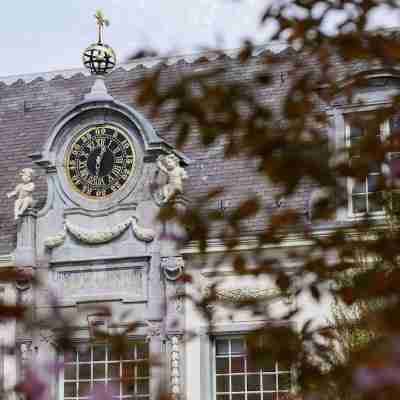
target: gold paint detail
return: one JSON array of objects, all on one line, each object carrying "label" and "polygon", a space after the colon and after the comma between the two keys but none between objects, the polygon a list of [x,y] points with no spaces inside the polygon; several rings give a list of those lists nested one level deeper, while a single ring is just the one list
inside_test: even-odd
[{"label": "gold paint detail", "polygon": [[[110,197],[122,189],[131,178],[136,168],[137,156],[134,146],[129,136],[124,130],[117,126],[110,124],[97,124],[86,128],[77,135],[74,140],[70,143],[66,154],[64,163],[67,180],[71,188],[81,196],[91,200],[102,199]],[[96,149],[100,149],[96,160],[96,168],[99,166],[103,159],[105,152],[112,154],[113,159],[113,163],[109,173],[105,176],[96,175],[91,172],[87,163],[89,158]],[[82,141],[89,151],[86,155],[86,160],[82,160],[76,157],[80,154],[82,147]],[[104,148],[106,139],[110,141],[105,150]],[[105,179],[110,180],[111,175],[113,180],[106,185]],[[100,132],[99,135],[93,138],[93,132]],[[113,149],[109,148],[110,144],[117,144]],[[122,153],[119,156],[120,151],[116,148],[122,149]],[[83,171],[73,174],[72,171],[79,171]],[[97,187],[104,188],[98,190]],[[107,129],[113,132],[107,132]],[[121,136],[122,140],[118,141]],[[99,165],[97,162],[99,158]]]}]

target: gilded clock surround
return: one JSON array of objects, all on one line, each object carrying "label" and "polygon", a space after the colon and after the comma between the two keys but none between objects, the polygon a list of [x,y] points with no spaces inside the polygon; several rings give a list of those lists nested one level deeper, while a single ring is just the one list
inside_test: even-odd
[{"label": "gilded clock surround", "polygon": [[65,164],[65,169],[68,181],[73,190],[83,196],[90,199],[99,199],[111,196],[124,187],[135,170],[137,162],[137,157],[134,146],[132,142],[125,131],[119,127],[113,124],[95,124],[87,127],[79,132],[71,143],[66,153]]}]

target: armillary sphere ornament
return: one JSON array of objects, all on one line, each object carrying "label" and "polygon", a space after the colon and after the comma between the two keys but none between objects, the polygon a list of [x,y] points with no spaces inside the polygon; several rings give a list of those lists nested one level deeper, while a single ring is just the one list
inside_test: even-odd
[{"label": "armillary sphere ornament", "polygon": [[114,50],[108,45],[103,43],[103,30],[104,26],[108,26],[109,22],[104,16],[101,10],[97,10],[95,16],[98,27],[98,39],[97,43],[91,44],[83,53],[83,63],[86,68],[90,71],[92,75],[104,75],[111,71],[115,67],[116,63],[116,56]]}]

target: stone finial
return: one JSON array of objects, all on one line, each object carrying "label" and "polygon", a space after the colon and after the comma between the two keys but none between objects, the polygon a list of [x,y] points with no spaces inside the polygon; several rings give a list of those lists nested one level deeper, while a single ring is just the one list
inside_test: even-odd
[{"label": "stone finial", "polygon": [[34,173],[33,169],[29,168],[25,168],[20,171],[19,176],[21,177],[22,183],[18,184],[13,191],[7,193],[7,198],[14,197],[18,197],[15,201],[14,208],[14,215],[16,221],[28,208],[33,206],[33,199],[32,194],[35,188],[35,185],[32,180]]},{"label": "stone finial", "polygon": [[157,160],[157,165],[158,169],[164,173],[167,177],[167,182],[160,188],[159,195],[161,202],[165,204],[174,196],[177,194],[183,193],[183,181],[189,177],[183,167],[179,166],[181,165],[177,156],[173,154],[169,154],[167,155],[160,155]]}]

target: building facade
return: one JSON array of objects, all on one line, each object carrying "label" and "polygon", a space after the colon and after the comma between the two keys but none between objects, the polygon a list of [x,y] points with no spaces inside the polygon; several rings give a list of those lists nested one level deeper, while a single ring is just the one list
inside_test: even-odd
[{"label": "building facade", "polygon": [[[243,299],[266,300],[277,288],[265,279],[237,278],[228,258],[217,273],[203,264],[198,247],[194,242],[179,250],[173,238],[183,233],[177,225],[160,223],[157,218],[160,209],[172,198],[184,209],[214,186],[224,183],[228,189],[225,197],[211,206],[224,211],[237,204],[251,192],[258,192],[269,209],[288,206],[304,210],[304,218],[310,218],[310,205],[317,194],[314,187],[307,183],[297,195],[278,204],[273,186],[267,190],[247,160],[224,160],[222,142],[205,150],[195,141],[179,152],[172,146],[176,133],[168,130],[171,118],[167,112],[156,117],[134,103],[135,83],[164,60],[151,59],[122,66],[106,77],[87,74],[83,71],[67,71],[31,76],[5,78],[0,84],[0,124],[2,191],[3,206],[0,212],[0,267],[22,267],[41,279],[42,285],[36,286],[27,281],[14,285],[2,285],[1,292],[4,302],[33,305],[35,321],[46,321],[51,306],[59,310],[58,318],[70,318],[75,350],[66,354],[54,345],[58,334],[56,320],[50,327],[43,322],[34,333],[12,321],[4,322],[0,333],[3,344],[17,346],[19,354],[3,354],[1,363],[5,389],[13,387],[33,363],[63,362],[64,368],[49,377],[52,398],[72,400],[86,399],[95,385],[112,386],[117,399],[154,399],[160,384],[178,398],[196,400],[272,400],[292,390],[294,371],[275,360],[268,360],[264,368],[255,368],[247,357],[245,334],[267,322],[244,311],[216,309],[212,329],[190,302],[181,298],[184,293],[200,297],[217,284],[216,296],[233,305]],[[363,134],[353,129],[346,116],[355,112],[368,112],[388,103],[400,80],[395,73],[380,69],[370,74],[369,86],[356,93],[364,104],[351,107],[339,96],[336,103],[320,107],[330,115],[331,125],[326,131],[336,146],[344,147]],[[169,60],[161,72],[165,84],[189,73],[223,65],[227,70],[224,79],[248,79],[265,67],[257,54],[245,64],[234,58],[209,55],[208,63],[195,63],[197,58]],[[365,212],[380,213],[374,202],[374,180],[381,172],[372,170],[363,186],[348,182],[349,206],[338,213],[334,224],[345,224]],[[110,343],[91,342],[93,328],[113,334],[125,329],[135,322],[124,357],[114,354]],[[273,108],[280,108],[277,99],[287,86],[288,67],[283,62],[276,69],[272,86],[259,92]],[[254,234],[263,227],[265,214],[250,220],[234,253],[241,252],[245,258],[255,244]],[[293,323],[299,323],[311,317],[325,321],[329,311],[329,301],[314,306],[305,296],[301,301],[308,305]],[[308,245],[294,235],[281,245],[265,250],[269,256],[284,257],[288,249],[304,249]],[[225,250],[219,237],[214,237],[207,250],[211,260]],[[275,305],[277,315],[296,306],[289,300]],[[164,368],[147,365],[152,355],[160,355]],[[397,126],[395,119],[382,126],[381,134],[386,135]],[[329,231],[331,223],[312,227],[320,236]],[[187,271],[193,276],[194,285],[186,285],[179,279]],[[98,312],[100,307],[112,310],[112,314]]]}]

